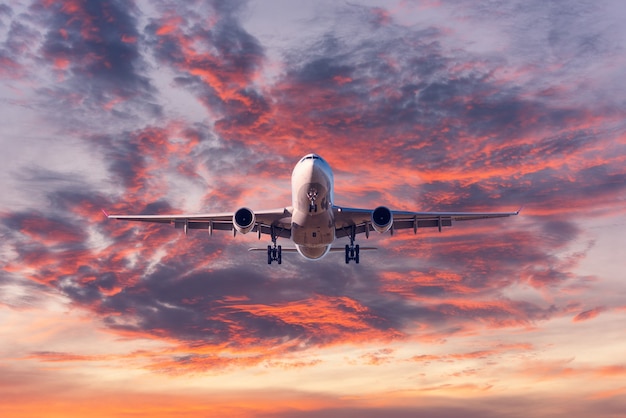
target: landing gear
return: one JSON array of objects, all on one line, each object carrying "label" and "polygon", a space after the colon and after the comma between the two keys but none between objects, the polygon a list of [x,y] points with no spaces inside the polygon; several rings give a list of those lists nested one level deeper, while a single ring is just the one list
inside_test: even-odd
[{"label": "landing gear", "polygon": [[268,264],[272,264],[273,261],[277,261],[278,264],[282,264],[282,248],[279,244],[278,246],[274,245],[275,246],[268,245],[267,249],[268,263]]},{"label": "landing gear", "polygon": [[318,211],[318,204],[317,206],[316,201],[318,194],[318,192],[316,188],[312,187],[307,191],[307,196],[309,200],[309,213],[316,212]]},{"label": "landing gear", "polygon": [[271,233],[272,245],[268,245],[267,250],[268,264],[272,264],[273,261],[277,261],[278,265],[282,264],[282,247],[276,244],[277,240],[277,234],[273,225],[271,228]]},{"label": "landing gear", "polygon": [[360,254],[359,256],[360,250],[359,245],[354,245],[354,243],[356,232],[356,227],[352,226],[350,234],[350,245],[345,245],[345,263],[348,264],[352,260],[354,260],[356,264],[359,264],[360,258]]},{"label": "landing gear", "polygon": [[352,260],[354,260],[356,264],[359,264],[360,258],[359,251],[360,253],[359,245],[346,245],[345,248],[345,261],[347,265]]}]

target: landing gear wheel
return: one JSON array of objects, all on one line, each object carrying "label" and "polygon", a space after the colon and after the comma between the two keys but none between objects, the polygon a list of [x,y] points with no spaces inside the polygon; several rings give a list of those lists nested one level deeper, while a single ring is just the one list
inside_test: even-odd
[{"label": "landing gear wheel", "polygon": [[352,260],[354,260],[356,264],[359,264],[360,260],[360,250],[359,245],[353,246],[355,245],[346,245],[345,248],[345,261],[347,265]]},{"label": "landing gear wheel", "polygon": [[267,250],[268,264],[272,264],[273,261],[277,261],[278,264],[282,264],[282,248],[279,244],[279,246],[274,246],[268,245]]},{"label": "landing gear wheel", "polygon": [[360,249],[359,245],[354,245],[356,234],[356,226],[352,225],[349,236],[350,238],[350,245],[345,245],[345,261],[347,265],[353,259],[357,265],[360,261]]}]

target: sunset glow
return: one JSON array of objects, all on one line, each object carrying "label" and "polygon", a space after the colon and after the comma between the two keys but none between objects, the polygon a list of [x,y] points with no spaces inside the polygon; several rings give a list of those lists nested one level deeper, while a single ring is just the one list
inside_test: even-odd
[{"label": "sunset glow", "polygon": [[[0,5],[0,187],[0,417],[196,417],[200,416],[273,417],[626,417],[626,98],[625,6],[619,1],[369,1],[323,1],[18,0]],[[186,235],[168,225],[132,224],[105,219],[102,212],[136,214],[231,212],[243,206],[258,210],[290,206],[290,174],[297,161],[308,152],[322,155],[334,169],[336,205],[418,211],[513,211],[524,207],[519,217],[456,223],[439,234],[436,227],[359,237],[357,243],[379,248],[361,255],[361,263],[345,265],[341,253],[313,263],[293,254],[284,255],[282,265],[267,266],[264,255],[246,250],[267,245],[267,237],[195,230]]]}]

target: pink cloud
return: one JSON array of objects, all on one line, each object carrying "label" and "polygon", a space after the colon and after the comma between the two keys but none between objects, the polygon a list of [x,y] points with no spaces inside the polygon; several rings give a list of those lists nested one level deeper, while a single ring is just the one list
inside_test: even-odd
[{"label": "pink cloud", "polygon": [[605,307],[597,307],[592,309],[581,312],[574,317],[572,321],[575,322],[581,322],[589,320],[594,318],[598,316],[598,315],[606,310]]}]

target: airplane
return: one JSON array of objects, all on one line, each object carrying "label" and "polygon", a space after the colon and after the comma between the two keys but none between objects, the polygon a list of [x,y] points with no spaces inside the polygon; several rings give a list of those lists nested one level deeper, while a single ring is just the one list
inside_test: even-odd
[{"label": "airplane", "polygon": [[[351,208],[335,205],[333,173],[329,164],[319,155],[312,153],[301,158],[293,170],[291,178],[292,198],[291,206],[271,210],[253,211],[245,206],[232,213],[185,214],[159,215],[112,215],[104,214],[110,219],[171,224],[187,233],[191,229],[207,230],[210,236],[215,231],[232,231],[233,235],[256,232],[260,240],[262,233],[270,236],[272,244],[267,246],[267,262],[282,264],[282,252],[297,252],[307,260],[319,260],[330,252],[345,251],[345,263],[360,263],[360,251],[376,248],[355,246],[356,235],[363,234],[368,238],[371,232],[385,233],[403,229],[413,229],[414,234],[423,227],[436,227],[441,233],[442,227],[452,227],[452,222],[491,218],[507,217],[519,214],[520,210],[513,212],[416,212],[391,210],[385,206],[379,206],[374,209]],[[295,245],[295,250],[277,245],[277,238],[290,239]],[[348,237],[350,243],[343,248],[331,247],[335,240]],[[266,251],[263,249],[252,249],[252,251]]]}]

